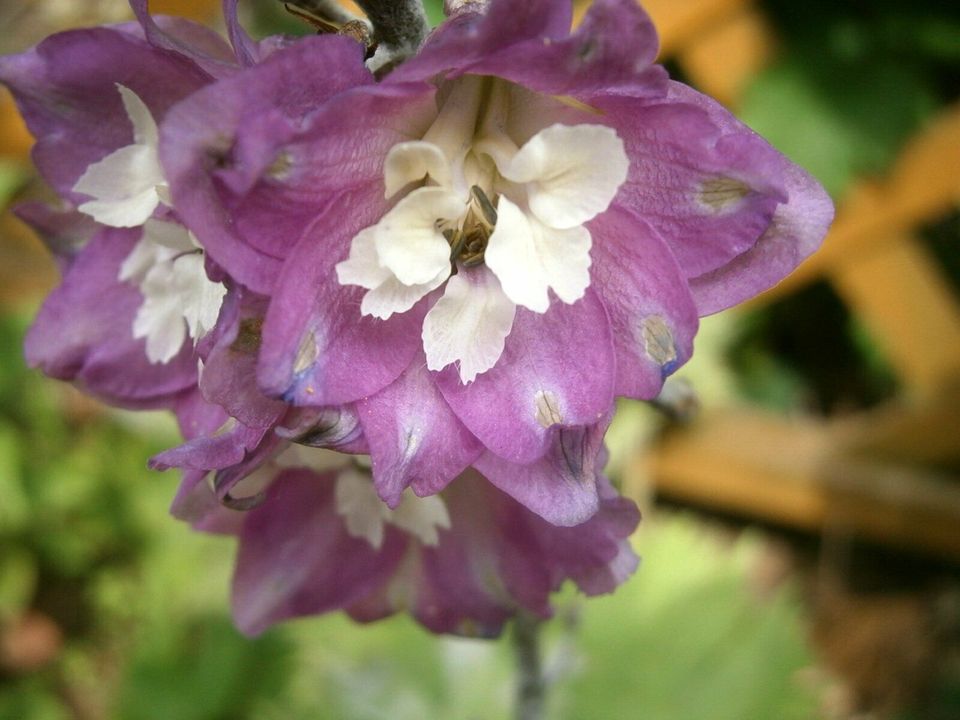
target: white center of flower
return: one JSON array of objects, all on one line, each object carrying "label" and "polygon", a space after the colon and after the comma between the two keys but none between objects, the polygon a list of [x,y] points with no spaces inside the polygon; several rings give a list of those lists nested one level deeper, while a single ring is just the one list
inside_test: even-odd
[{"label": "white center of flower", "polygon": [[133,323],[133,337],[146,339],[146,354],[151,363],[167,363],[177,355],[188,334],[196,342],[211,330],[216,323],[226,290],[223,284],[210,281],[205,271],[203,251],[193,234],[179,224],[150,219],[160,204],[170,205],[168,187],[159,161],[157,125],[148,108],[138,95],[125,86],[117,84],[124,107],[133,128],[134,142],[115,151],[87,168],[72,189],[95,198],[82,204],[77,208],[102,224],[113,227],[143,227],[143,236],[121,267],[118,280],[136,282],[144,298]]},{"label": "white center of flower", "polygon": [[169,204],[168,189],[158,157],[158,136],[157,125],[145,103],[131,89],[117,83],[125,110],[133,126],[134,142],[117,150],[89,166],[73,187],[74,191],[91,196],[93,200],[81,204],[78,209],[102,224],[114,227],[135,227],[143,224],[162,202]]},{"label": "white center of flower", "polygon": [[146,354],[151,363],[167,363],[177,355],[188,334],[195,343],[210,331],[216,323],[226,291],[224,284],[210,281],[205,270],[203,252],[192,233],[178,223],[148,219],[144,225],[142,238],[121,266],[119,280],[137,283],[144,299],[136,315],[133,326],[134,338],[146,338]]},{"label": "white center of flower", "polygon": [[591,236],[584,224],[605,210],[626,178],[629,163],[622,142],[612,129],[599,125],[553,125],[540,130],[520,147],[509,137],[510,87],[502,81],[468,75],[453,82],[434,123],[421,140],[399,143],[390,150],[383,165],[387,198],[406,193],[377,224],[362,231],[353,239],[349,258],[336,266],[340,283],[366,287],[360,312],[382,319],[409,310],[424,296],[446,283],[443,295],[431,308],[424,321],[422,336],[428,367],[435,371],[455,362],[464,384],[493,367],[502,353],[518,305],[543,314],[550,305],[549,289],[565,304],[580,300],[589,284]]}]

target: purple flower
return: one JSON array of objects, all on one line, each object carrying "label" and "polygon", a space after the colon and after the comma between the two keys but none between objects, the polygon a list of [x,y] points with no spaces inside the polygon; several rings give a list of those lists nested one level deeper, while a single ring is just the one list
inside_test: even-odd
[{"label": "purple flower", "polygon": [[174,18],[150,18],[145,1],[132,3],[142,22],[57,33],[22,55],[0,58],[0,81],[10,88],[36,141],[33,157],[40,174],[61,197],[66,210],[28,206],[19,213],[41,233],[60,260],[64,282],[46,301],[25,342],[28,361],[56,378],[73,380],[108,402],[135,407],[168,406],[182,402],[195,390],[197,361],[194,346],[214,328],[226,290],[191,233],[183,225],[172,206],[157,154],[157,124],[174,104],[201,87],[241,69],[232,48],[205,27]]},{"label": "purple flower", "polygon": [[393,510],[379,499],[363,459],[297,445],[288,445],[233,489],[242,497],[258,497],[258,505],[244,513],[219,505],[201,482],[180,493],[173,512],[203,530],[237,535],[240,543],[233,585],[234,616],[239,629],[253,635],[284,619],[342,609],[359,621],[372,621],[405,610],[431,631],[489,637],[498,635],[507,619],[522,610],[544,618],[550,615],[549,595],[568,579],[589,595],[611,592],[635,570],[638,562],[627,540],[640,519],[634,503],[618,498],[605,479],[600,482],[600,508],[591,520],[575,528],[555,528],[491,485],[473,470],[463,474],[439,494],[421,498],[407,491]]},{"label": "purple flower", "polygon": [[[240,75],[201,89],[173,110],[161,126],[160,155],[176,208],[212,258],[240,283],[269,297],[256,373],[263,393],[303,407],[355,404],[370,448],[376,490],[393,507],[409,485],[419,494],[437,492],[469,465],[552,524],[577,525],[596,513],[599,439],[615,396],[652,399],[666,377],[690,357],[698,316],[728,307],[774,284],[817,247],[832,216],[832,205],[820,186],[714,102],[670,80],[654,60],[658,41],[647,15],[631,0],[598,0],[572,35],[568,1],[491,2],[485,15],[466,9],[436,30],[417,54],[378,81],[362,69],[361,49],[342,38],[311,38],[277,51]],[[335,93],[322,78],[344,78]]]}]

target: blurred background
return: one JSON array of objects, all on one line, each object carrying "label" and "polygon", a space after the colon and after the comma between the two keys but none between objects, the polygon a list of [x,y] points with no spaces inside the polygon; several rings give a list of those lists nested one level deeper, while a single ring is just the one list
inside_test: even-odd
[{"label": "blurred background", "polygon": [[[744,307],[703,320],[694,360],[671,383],[667,413],[640,403],[623,402],[610,436],[612,476],[644,509],[645,521],[633,542],[645,561],[638,575],[611,597],[584,602],[572,592],[562,593],[545,641],[551,718],[691,720],[954,720],[960,716],[960,60],[960,5],[929,0],[646,0],[663,38],[661,57],[674,76],[714,96],[822,181],[838,203],[838,218],[822,249],[783,284]],[[435,638],[402,617],[363,628],[337,615],[292,622],[251,641],[234,632],[227,612],[233,542],[195,534],[165,514],[178,478],[145,470],[146,457],[177,441],[174,425],[164,416],[111,411],[23,367],[21,336],[57,275],[38,240],[6,210],[21,198],[44,196],[29,163],[30,140],[7,95],[0,95],[0,431],[0,720],[219,720],[275,718],[499,720],[511,716],[512,664],[508,643]],[[20,52],[55,30],[129,18],[125,0],[0,0],[0,53]],[[245,3],[253,34],[310,31],[271,0]],[[218,25],[220,4],[214,0],[152,0],[151,8]],[[429,2],[432,20],[440,20],[439,2]]]}]

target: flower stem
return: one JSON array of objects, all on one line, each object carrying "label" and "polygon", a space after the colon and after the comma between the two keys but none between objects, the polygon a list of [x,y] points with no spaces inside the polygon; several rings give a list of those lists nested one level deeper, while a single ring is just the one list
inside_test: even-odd
[{"label": "flower stem", "polygon": [[515,714],[515,720],[542,720],[544,716],[546,686],[540,653],[540,630],[542,623],[541,619],[522,613],[514,619],[512,626],[512,642],[516,658],[518,674]]}]

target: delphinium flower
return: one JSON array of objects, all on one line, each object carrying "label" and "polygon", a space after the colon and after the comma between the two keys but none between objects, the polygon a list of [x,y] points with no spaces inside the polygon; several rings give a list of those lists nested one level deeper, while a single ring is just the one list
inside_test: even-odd
[{"label": "delphinium flower", "polygon": [[356,48],[332,38],[314,38],[193,94],[170,113],[161,128],[160,155],[175,206],[213,259],[242,285],[271,299],[262,323],[256,375],[261,392],[299,407],[355,406],[369,450],[375,487],[391,508],[409,486],[419,495],[437,493],[469,466],[551,524],[577,526],[599,508],[600,442],[615,396],[650,399],[691,353],[699,316],[726,308],[774,284],[817,247],[832,216],[832,205],[820,186],[715,102],[674,81],[654,62],[658,39],[648,16],[631,0],[596,0],[577,30],[570,32],[570,3],[562,0],[495,1],[465,4],[427,39],[416,55],[322,102],[311,91],[318,77],[349,72],[361,61]]},{"label": "delphinium flower", "polygon": [[617,395],[650,400],[690,355],[698,316],[730,306],[777,282],[819,244],[833,209],[819,185],[708,98],[670,80],[654,61],[657,37],[644,11],[628,0],[598,0],[572,34],[568,1],[465,3],[421,45],[417,31],[370,49],[347,35],[252,42],[236,23],[235,3],[225,3],[233,48],[195,25],[149,18],[144,1],[132,3],[142,24],[58,35],[26,54],[0,62],[0,78],[11,87],[37,140],[37,167],[65,202],[65,211],[25,210],[64,258],[65,282],[46,303],[28,339],[28,358],[54,376],[76,380],[106,401],[132,406],[165,406],[175,410],[188,442],[153,459],[153,466],[185,471],[173,512],[202,530],[238,534],[240,549],[234,587],[236,622],[250,633],[284,618],[341,608],[367,621],[405,608],[432,631],[493,634],[517,611],[546,617],[549,593],[570,578],[588,593],[612,591],[637,565],[626,539],[640,518],[603,477],[603,437]]}]

